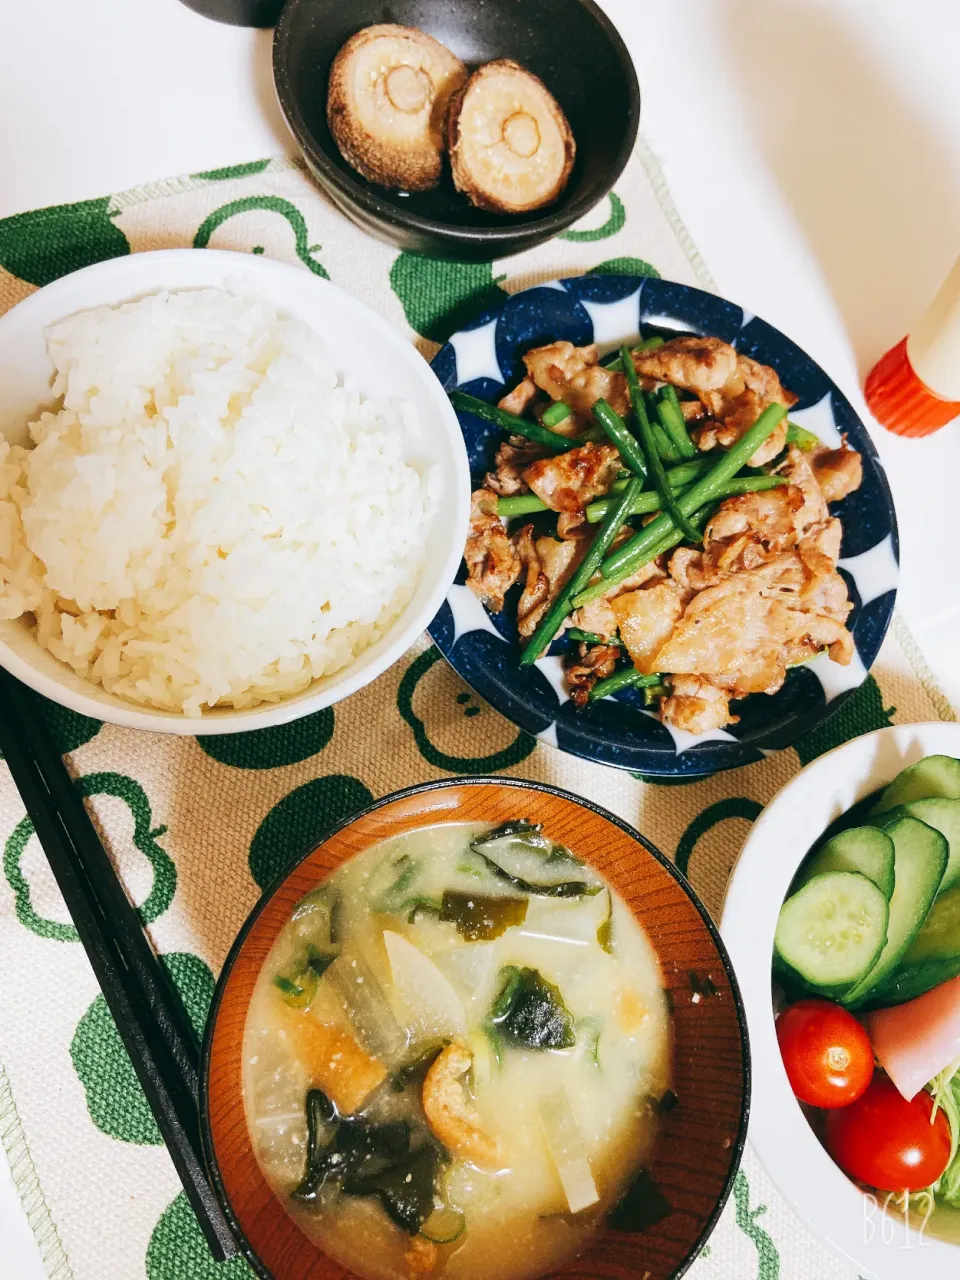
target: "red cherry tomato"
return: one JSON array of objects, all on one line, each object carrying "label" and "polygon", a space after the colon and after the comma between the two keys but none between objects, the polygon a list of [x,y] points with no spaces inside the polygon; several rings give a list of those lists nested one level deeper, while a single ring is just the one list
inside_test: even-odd
[{"label": "red cherry tomato", "polygon": [[888,1077],[878,1071],[863,1096],[850,1106],[829,1112],[826,1123],[826,1146],[836,1163],[850,1176],[880,1190],[895,1192],[922,1190],[938,1179],[946,1168],[950,1158],[951,1142],[949,1125],[942,1110],[938,1110],[932,1122],[933,1099],[924,1091],[910,1101],[905,1100]]},{"label": "red cherry tomato", "polygon": [[850,1105],[865,1092],[873,1076],[874,1057],[868,1034],[851,1013],[828,1000],[809,999],[800,1001],[786,1010],[776,1022],[777,1036],[783,1061],[792,1089],[799,1100],[815,1107],[831,1109]]}]

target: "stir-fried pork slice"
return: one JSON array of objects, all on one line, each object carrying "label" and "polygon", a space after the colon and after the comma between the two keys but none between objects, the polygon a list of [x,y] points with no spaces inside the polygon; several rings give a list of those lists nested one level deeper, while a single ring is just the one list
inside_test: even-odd
[{"label": "stir-fried pork slice", "polygon": [[523,477],[523,472],[530,463],[543,455],[543,449],[537,444],[519,436],[512,436],[499,446],[495,458],[495,469],[485,475],[484,486],[503,496],[511,496],[528,492],[529,488]]},{"label": "stir-fried pork slice", "polygon": [[[797,398],[784,389],[774,370],[738,353],[732,346],[716,338],[687,336],[673,339],[654,351],[637,355],[634,362],[639,374],[691,391],[717,421],[707,423],[696,432],[697,446],[705,451],[721,446],[728,448],[750,428],[765,408],[777,402],[789,408]],[[750,459],[750,465],[761,466],[782,451],[786,440],[787,425],[785,419]]]},{"label": "stir-fried pork slice", "polygon": [[798,553],[811,574],[821,578],[833,573],[840,555],[842,536],[842,525],[838,519],[832,517],[817,527],[798,544]]},{"label": "stir-fried pork slice", "polygon": [[698,399],[680,401],[680,406],[685,422],[695,422],[704,418],[706,414],[706,409],[702,402]]},{"label": "stir-fried pork slice", "polygon": [[788,480],[791,486],[795,486],[803,495],[803,503],[796,513],[795,522],[798,535],[803,536],[811,529],[827,520],[829,515],[825,498],[815,475],[808,456],[793,445],[788,449],[785,459],[776,469],[777,474]]},{"label": "stir-fried pork slice", "polygon": [[859,453],[848,446],[845,436],[841,447],[834,450],[823,448],[815,449],[809,456],[811,467],[826,501],[832,502],[840,501],[861,486],[863,474],[862,459]]},{"label": "stir-fried pork slice", "polygon": [[796,545],[798,538],[797,515],[804,506],[804,494],[792,485],[775,489],[739,495],[725,500],[710,519],[704,531],[704,546],[708,549],[717,542],[726,542],[746,534],[754,534],[771,550],[784,550]]},{"label": "stir-fried pork slice", "polygon": [[618,596],[611,603],[617,620],[621,639],[638,670],[645,674],[651,674],[661,669],[655,665],[655,659],[662,646],[668,641],[683,613],[689,595],[680,585],[670,578],[653,585]]},{"label": "stir-fried pork slice", "polygon": [[517,548],[526,577],[517,612],[518,630],[521,637],[530,638],[547,609],[586,552],[587,541],[558,541],[548,535],[534,540],[534,526],[528,523],[517,536]]},{"label": "stir-fried pork slice", "polygon": [[532,378],[528,375],[509,392],[498,401],[498,408],[521,417],[537,397],[538,389]]},{"label": "stir-fried pork slice", "polygon": [[830,574],[825,581],[813,580],[798,552],[785,552],[753,570],[732,574],[694,596],[669,639],[650,661],[651,669],[672,673],[732,678],[736,697],[755,692],[775,692],[782,684],[786,669],[785,648],[809,641],[816,649],[828,647],[836,662],[850,661],[849,635],[834,606],[825,612],[817,594],[838,575]]},{"label": "stir-fried pork slice", "polygon": [[598,681],[605,679],[613,674],[620,654],[619,647],[611,645],[595,645],[591,646],[581,643],[578,647],[578,653],[568,663],[566,667],[567,682],[572,701],[578,706],[585,706],[589,700],[590,692]]},{"label": "stir-fried pork slice", "polygon": [[634,366],[640,375],[690,391],[700,398],[703,393],[715,392],[723,388],[737,375],[737,353],[732,346],[714,337],[683,336],[671,340],[652,351],[634,355]]},{"label": "stir-fried pork slice", "polygon": [[592,405],[602,397],[621,415],[629,411],[629,399],[624,375],[606,368],[598,363],[598,347],[594,344],[584,347],[576,347],[568,341],[558,342],[528,351],[524,357],[524,363],[533,382],[555,401],[562,401],[571,407],[581,424],[592,420]]},{"label": "stir-fried pork slice", "polygon": [[497,512],[498,495],[490,490],[482,488],[472,493],[470,523],[464,553],[468,571],[467,585],[494,613],[503,610],[505,594],[518,579],[521,568],[520,558]]},{"label": "stir-fried pork slice", "polygon": [[690,733],[697,735],[725,727],[738,722],[739,718],[730,714],[730,693],[707,679],[696,675],[677,675],[670,680],[671,694],[661,700],[659,710],[663,722]]},{"label": "stir-fried pork slice", "polygon": [[608,492],[620,468],[620,454],[613,445],[589,442],[565,453],[535,461],[524,470],[523,479],[532,491],[550,508],[557,511],[577,512],[582,510],[596,498]]},{"label": "stir-fried pork slice", "polygon": [[653,581],[663,580],[667,575],[657,562],[651,562],[621,582],[610,586],[605,594],[580,607],[572,616],[570,624],[582,630],[608,638],[617,633],[618,623],[612,604],[614,599]]}]

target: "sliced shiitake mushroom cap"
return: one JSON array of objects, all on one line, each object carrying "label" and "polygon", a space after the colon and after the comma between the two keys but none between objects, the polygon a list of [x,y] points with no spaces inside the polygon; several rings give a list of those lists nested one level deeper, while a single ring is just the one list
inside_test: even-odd
[{"label": "sliced shiitake mushroom cap", "polygon": [[519,213],[539,208],[557,199],[567,183],[575,159],[575,140],[563,111],[542,80],[512,60],[502,59],[486,64],[475,72],[451,101],[447,129],[452,171],[456,186],[478,207],[498,212]]},{"label": "sliced shiitake mushroom cap", "polygon": [[415,191],[433,188],[439,182],[444,144],[444,123],[451,94],[461,86],[468,75],[465,66],[443,44],[419,30],[393,24],[379,24],[361,30],[341,47],[331,68],[327,104],[328,123],[335,141],[346,161],[368,180],[391,188]]}]

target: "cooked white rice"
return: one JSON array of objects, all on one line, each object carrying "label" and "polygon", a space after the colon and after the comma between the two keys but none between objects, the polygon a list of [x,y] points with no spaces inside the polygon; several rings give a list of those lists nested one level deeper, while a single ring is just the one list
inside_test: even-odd
[{"label": "cooked white rice", "polygon": [[154,294],[134,303],[81,313],[53,326],[46,335],[63,407],[29,424],[34,448],[0,446],[0,617],[33,616],[39,643],[83,677],[128,700],[193,716],[216,704],[244,708],[297,694],[315,678],[341,669],[379,636],[408,602],[417,583],[435,503],[436,469],[414,465],[419,425],[411,405],[373,404],[338,377],[324,343],[301,322],[283,319],[262,302],[218,289]]}]

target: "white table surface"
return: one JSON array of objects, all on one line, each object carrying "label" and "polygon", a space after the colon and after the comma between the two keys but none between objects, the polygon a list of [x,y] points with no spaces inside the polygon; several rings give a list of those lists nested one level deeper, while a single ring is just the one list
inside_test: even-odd
[{"label": "white table surface", "polygon": [[[924,307],[960,251],[960,79],[956,72],[960,6],[953,0],[603,0],[634,53],[644,93],[642,128],[663,164],[678,207],[723,293],[781,327],[827,369],[863,413],[859,384],[875,358],[900,338]],[[157,178],[219,167],[293,149],[273,97],[269,35],[210,24],[173,0],[6,0],[0,40],[0,215],[119,191]],[[900,608],[944,687],[960,706],[960,583],[952,559],[960,500],[960,430],[960,423],[924,441],[905,441],[873,431],[895,491],[903,545]],[[39,1280],[44,1271],[4,1163],[0,1162],[0,1273],[11,1280]]]}]

